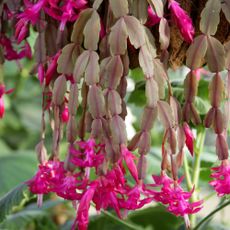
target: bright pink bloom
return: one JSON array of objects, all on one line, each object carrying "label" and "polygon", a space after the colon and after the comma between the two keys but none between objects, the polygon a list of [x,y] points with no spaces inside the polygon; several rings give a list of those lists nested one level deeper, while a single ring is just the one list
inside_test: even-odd
[{"label": "bright pink bloom", "polygon": [[123,157],[130,172],[132,176],[135,180],[137,183],[138,181],[138,173],[136,165],[134,161],[135,156],[129,151],[125,145],[122,145],[121,148],[121,152]]},{"label": "bright pink bloom", "polygon": [[212,168],[213,172],[211,175],[212,178],[214,178],[214,180],[208,183],[212,186],[213,186],[216,191],[218,195],[219,196],[223,196],[229,194],[230,194],[230,165],[228,161],[226,161],[223,163],[218,167]]},{"label": "bright pink bloom", "polygon": [[74,224],[73,225],[71,229],[74,230],[75,228],[76,223],[77,221],[78,230],[87,230],[87,228],[89,220],[89,214],[88,214],[90,206],[90,202],[92,201],[95,191],[98,185],[97,182],[93,182],[88,189],[83,195],[81,199],[79,204],[77,213],[77,217]]},{"label": "bright pink bloom", "polygon": [[151,7],[150,5],[148,8],[148,19],[146,23],[146,27],[147,26],[151,27],[159,23],[160,21],[160,19],[155,13]]},{"label": "bright pink bloom", "polygon": [[195,31],[193,26],[191,18],[188,15],[180,6],[179,3],[174,0],[169,0],[169,8],[172,14],[172,17],[174,22],[177,26],[179,29],[182,36],[186,42],[191,43],[193,40],[194,35]]},{"label": "bright pink bloom", "polygon": [[165,205],[167,205],[167,210],[177,216],[183,216],[185,220],[186,225],[189,226],[188,214],[192,214],[198,212],[202,207],[201,208],[202,201],[199,201],[191,203],[190,204],[189,200],[192,196],[193,190],[190,192],[186,192],[181,188],[179,184],[181,183],[182,179],[181,179],[177,182],[174,181],[165,174],[164,173],[160,176],[162,177],[156,176],[153,177],[155,182],[156,183],[150,186],[156,187],[161,186],[160,191],[154,191],[148,190],[150,194],[152,194],[154,200],[160,202]]},{"label": "bright pink bloom", "polygon": [[69,111],[68,106],[65,106],[62,112],[61,117],[63,123],[67,123],[69,119]]},{"label": "bright pink bloom", "polygon": [[61,51],[58,51],[51,59],[51,60],[48,66],[47,70],[45,74],[46,85],[48,86],[53,78],[53,77],[57,71],[57,62],[59,57],[61,53]]},{"label": "bright pink bloom", "polygon": [[46,3],[47,0],[39,0],[36,4],[32,4],[32,3],[28,1],[24,1],[26,10],[25,8],[24,12],[18,15],[19,20],[16,25],[15,33],[15,37],[17,38],[18,43],[19,43],[25,38],[28,33],[28,26],[30,22],[33,26],[34,25],[40,20],[40,12]]},{"label": "bright pink bloom", "polygon": [[77,186],[79,183],[79,182],[76,177],[78,175],[67,175],[63,178],[64,179],[60,181],[59,185],[55,187],[55,191],[57,194],[59,196],[65,199],[70,200],[80,200],[82,196],[80,193],[77,193]]},{"label": "bright pink bloom", "polygon": [[186,145],[192,156],[193,156],[194,152],[194,137],[192,131],[189,126],[186,122],[184,122],[183,127],[183,128],[185,135],[186,139],[185,141]]},{"label": "bright pink bloom", "polygon": [[13,44],[11,40],[5,36],[6,35],[1,34],[0,39],[0,44],[2,45],[4,52],[4,57],[8,60],[18,60],[26,57],[30,59],[32,58],[32,53],[30,45],[26,41],[24,46],[17,48],[21,51],[18,52],[13,48]]},{"label": "bright pink bloom", "polygon": [[13,92],[13,89],[7,90],[5,90],[5,85],[0,83],[0,119],[3,118],[5,111],[4,101],[3,98],[4,94],[11,94],[9,93]]},{"label": "bright pink bloom", "polygon": [[38,79],[41,85],[42,85],[43,82],[45,77],[45,72],[44,67],[42,63],[41,62],[38,66]]},{"label": "bright pink bloom", "polygon": [[98,167],[104,160],[104,155],[105,157],[104,150],[105,152],[104,147],[103,145],[97,145],[94,139],[90,138],[92,139],[90,139],[86,141],[79,141],[75,143],[78,147],[77,149],[73,148],[74,147],[70,148],[70,153],[71,153],[73,157],[71,162],[80,167]]}]

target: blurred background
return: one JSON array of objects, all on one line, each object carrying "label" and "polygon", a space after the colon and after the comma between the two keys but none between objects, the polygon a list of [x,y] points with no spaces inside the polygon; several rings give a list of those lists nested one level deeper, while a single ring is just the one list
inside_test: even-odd
[{"label": "blurred background", "polygon": [[[33,70],[33,62],[26,60],[20,63],[10,62],[5,62],[5,81],[7,89],[14,88],[14,93],[4,96],[6,110],[4,119],[0,119],[0,200],[8,192],[15,187],[31,178],[37,170],[37,161],[34,149],[40,138],[41,102],[41,89],[37,78],[32,74]],[[76,214],[70,203],[60,199],[52,195],[45,196],[44,204],[42,208],[38,209],[36,205],[36,197],[24,193],[23,200],[13,209],[13,213],[9,215],[0,225],[0,229],[19,230],[53,230],[57,229],[66,230],[70,228]],[[139,211],[129,214],[127,222],[121,222],[108,211],[97,214],[92,206],[90,213],[91,217],[89,229],[97,230],[129,229],[164,230],[185,229],[182,218],[177,218],[168,213],[164,207],[153,203]],[[210,172],[210,168],[216,164],[217,159],[214,146],[215,141],[215,137],[210,130],[206,135],[204,152],[202,154],[201,171],[199,185],[199,198],[204,199],[204,207],[198,216],[198,221],[208,214],[225,200],[219,199],[208,184]],[[129,139],[139,128],[139,123],[145,101],[145,90],[143,73],[138,69],[130,71],[128,79],[128,93],[126,99],[128,106],[127,126]],[[157,121],[152,131],[152,140],[153,146],[148,156],[147,182],[152,182],[151,175],[160,173],[161,153],[161,142],[163,134],[163,128]],[[196,99],[196,106],[201,116],[204,116],[210,107],[208,100],[208,86],[210,76],[204,74],[201,76],[198,95]],[[214,230],[219,229],[230,229],[229,208],[225,208],[218,213],[200,229]],[[181,68],[176,71],[170,70],[169,76],[173,86],[174,94],[181,103],[183,103],[183,80],[186,76],[187,68]],[[49,151],[52,135],[48,128],[46,146]],[[61,148],[61,154],[64,155],[68,149],[64,139]],[[186,152],[190,167],[193,163],[193,158]],[[183,170],[180,170],[180,176],[183,176]],[[181,185],[186,189],[186,183]]]}]

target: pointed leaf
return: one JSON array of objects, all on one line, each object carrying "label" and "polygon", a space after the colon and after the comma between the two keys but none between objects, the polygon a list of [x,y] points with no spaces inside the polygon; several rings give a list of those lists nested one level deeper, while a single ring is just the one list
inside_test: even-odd
[{"label": "pointed leaf", "polygon": [[230,0],[226,0],[222,1],[222,5],[221,3],[222,10],[225,15],[225,16],[229,23],[230,23]]},{"label": "pointed leaf", "polygon": [[221,1],[217,0],[208,0],[204,8],[201,13],[200,29],[204,34],[211,35],[215,35],[220,19]]},{"label": "pointed leaf", "polygon": [[111,29],[111,31],[109,37],[110,50],[113,55],[118,55],[123,54],[121,55],[125,54],[125,53],[127,49],[127,36],[128,38],[127,29],[123,18],[120,18]]},{"label": "pointed leaf", "polygon": [[147,100],[147,105],[152,108],[154,108],[157,104],[158,99],[159,101],[158,92],[158,86],[156,82],[153,78],[147,78],[146,83],[146,90],[145,92]]},{"label": "pointed leaf", "polygon": [[101,26],[100,25],[100,18],[97,12],[98,11],[93,11],[92,15],[91,16],[87,22],[83,31],[84,37],[84,45],[86,49],[91,50],[97,50],[98,46],[100,30]]},{"label": "pointed leaf", "polygon": [[76,61],[74,68],[73,75],[75,81],[79,83],[85,71],[88,64],[90,55],[90,51],[86,51],[88,50],[84,51],[81,55],[80,54]]},{"label": "pointed leaf", "polygon": [[81,12],[78,19],[77,20],[74,24],[73,30],[71,36],[71,42],[73,42],[77,44],[81,44],[83,40],[83,31],[85,26],[87,22],[91,16],[93,12],[93,10],[92,8],[88,8],[82,11]]},{"label": "pointed leaf", "polygon": [[130,6],[131,9],[130,10],[131,15],[135,16],[142,24],[145,24],[147,20],[148,16],[148,3],[147,1],[139,0],[134,0]]},{"label": "pointed leaf", "polygon": [[128,8],[128,1],[126,0],[109,0],[111,8],[112,11],[115,17],[118,18],[128,14],[129,9]]},{"label": "pointed leaf", "polygon": [[207,57],[207,61],[209,69],[212,72],[218,72],[222,71],[225,67],[225,53],[224,46],[221,44],[222,43],[215,38],[210,36],[208,36],[208,42]]},{"label": "pointed leaf", "polygon": [[131,16],[124,16],[125,23],[126,25],[129,38],[132,45],[137,49],[145,43],[145,35],[144,37],[145,31],[143,27],[140,22],[135,17]]},{"label": "pointed leaf", "polygon": [[190,46],[187,52],[187,55],[186,64],[190,69],[194,70],[200,67],[201,67],[204,58],[207,50],[208,44],[206,36],[202,35],[200,35],[195,38],[193,42]]},{"label": "pointed leaf", "polygon": [[172,110],[168,103],[164,101],[158,101],[158,111],[159,117],[162,123],[166,130],[167,129],[171,127],[173,127],[174,123],[173,115]]},{"label": "pointed leaf", "polygon": [[170,29],[168,23],[168,22],[165,18],[161,18],[159,26],[159,33],[160,37],[159,41],[160,39],[161,48],[162,50],[166,50],[168,48],[170,40]]},{"label": "pointed leaf", "polygon": [[86,68],[85,75],[85,80],[87,85],[91,85],[95,84],[99,82],[99,74],[100,68],[99,70],[99,65],[98,60],[99,62],[99,57],[97,53],[95,51],[91,51],[89,55],[89,59],[88,64]]}]

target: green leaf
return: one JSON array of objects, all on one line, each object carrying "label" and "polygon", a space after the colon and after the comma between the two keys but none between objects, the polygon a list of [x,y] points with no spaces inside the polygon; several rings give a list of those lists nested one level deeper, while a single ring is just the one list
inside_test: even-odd
[{"label": "green leaf", "polygon": [[200,115],[203,115],[207,113],[210,107],[210,103],[208,101],[204,100],[201,98],[197,96],[195,98],[195,106],[197,110]]},{"label": "green leaf", "polygon": [[27,189],[27,185],[25,184],[20,184],[15,188],[13,189],[0,199],[0,222],[2,222],[8,214],[12,211],[14,207],[19,206],[25,202],[29,200],[29,193]]},{"label": "green leaf", "polygon": [[9,154],[5,156],[0,157],[0,179],[1,177],[0,184],[0,197],[14,187],[20,183],[24,182],[32,177],[36,169],[37,162],[36,159],[35,155],[32,151],[28,153],[19,154],[21,153],[19,153]]},{"label": "green leaf", "polygon": [[138,106],[142,106],[146,104],[145,89],[145,85],[144,81],[139,81],[141,82],[137,82],[135,86],[135,90],[132,92],[131,93],[128,99],[128,103],[132,103]]},{"label": "green leaf", "polygon": [[134,80],[136,82],[143,81],[144,77],[144,74],[141,68],[137,68],[133,69],[130,69],[129,74],[130,78]]}]

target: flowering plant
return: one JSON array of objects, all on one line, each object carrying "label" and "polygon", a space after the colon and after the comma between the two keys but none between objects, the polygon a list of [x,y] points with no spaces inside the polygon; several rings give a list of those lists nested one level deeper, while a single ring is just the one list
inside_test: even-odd
[{"label": "flowering plant", "polygon": [[[42,97],[41,108],[41,122],[40,139],[35,147],[39,163],[37,173],[24,183],[31,193],[36,195],[38,207],[42,207],[44,195],[53,194],[71,202],[77,213],[71,229],[87,230],[89,222],[89,210],[92,203],[97,212],[113,209],[119,219],[125,219],[129,214],[150,204],[161,203],[173,215],[183,217],[186,228],[193,228],[197,222],[194,216],[206,205],[199,193],[199,182],[201,158],[205,137],[205,128],[212,128],[215,134],[216,153],[220,162],[219,166],[212,168],[210,184],[219,197],[230,194],[230,167],[228,159],[228,147],[227,138],[230,106],[229,102],[230,88],[230,43],[220,37],[219,27],[220,17],[229,29],[230,13],[229,1],[207,0],[199,13],[199,22],[189,1],[159,0],[88,0],[25,0],[23,1],[1,1],[0,6],[1,21],[0,26],[0,119],[6,116],[3,97],[13,91],[6,88],[3,66],[9,61],[14,61],[22,68],[21,59],[33,59],[33,70],[38,80]],[[142,115],[138,128],[131,138],[127,126],[127,115],[129,110],[128,87],[136,68],[141,72],[145,88],[145,96]],[[161,144],[161,161],[158,174],[146,161],[153,145],[152,131],[158,117],[162,133]],[[177,67],[186,64],[188,70],[186,77],[181,76],[180,82],[184,79],[182,100],[178,97],[174,83],[171,78],[169,69]],[[208,76],[209,109],[203,113],[197,108],[197,100],[203,75]],[[193,172],[190,173],[188,159],[194,158]],[[60,154],[61,143],[67,143],[64,156]],[[146,170],[151,168],[152,182],[146,178]],[[33,49],[30,39],[31,34],[36,34],[36,40]],[[49,126],[52,131],[52,140],[48,141]],[[179,178],[181,174],[185,176],[187,189],[183,183],[183,176]],[[186,54],[181,54],[183,46]],[[182,44],[178,49],[176,42]],[[140,95],[136,94],[136,102]]]}]

